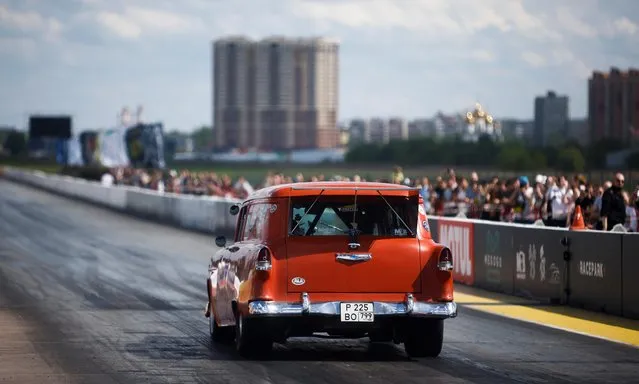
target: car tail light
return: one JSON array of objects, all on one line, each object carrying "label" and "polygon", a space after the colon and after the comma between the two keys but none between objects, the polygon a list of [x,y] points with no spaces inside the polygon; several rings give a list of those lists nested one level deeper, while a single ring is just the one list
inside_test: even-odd
[{"label": "car tail light", "polygon": [[267,248],[262,248],[259,252],[257,258],[255,269],[259,271],[266,271],[271,269],[271,253],[269,249]]},{"label": "car tail light", "polygon": [[452,271],[453,269],[453,258],[451,250],[447,247],[443,247],[439,253],[438,260],[438,269],[441,271]]}]

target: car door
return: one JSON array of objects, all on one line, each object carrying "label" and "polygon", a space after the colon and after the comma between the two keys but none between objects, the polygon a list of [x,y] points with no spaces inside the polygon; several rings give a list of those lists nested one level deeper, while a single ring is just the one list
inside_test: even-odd
[{"label": "car door", "polygon": [[235,236],[232,243],[226,246],[221,252],[221,256],[217,264],[217,281],[213,282],[216,288],[216,294],[214,300],[215,316],[216,314],[219,326],[233,325],[235,322],[235,316],[233,312],[232,303],[236,296],[236,280],[237,260],[244,247],[244,233],[248,216],[248,212],[247,207],[243,207],[240,211],[238,221],[238,225]]}]

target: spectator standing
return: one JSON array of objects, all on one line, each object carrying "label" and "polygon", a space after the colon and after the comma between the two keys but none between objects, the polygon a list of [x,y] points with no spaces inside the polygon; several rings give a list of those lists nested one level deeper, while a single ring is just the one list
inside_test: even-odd
[{"label": "spectator standing", "polygon": [[238,197],[243,199],[248,197],[250,194],[254,192],[254,189],[251,184],[247,181],[245,177],[241,176],[242,177],[239,177],[234,187],[237,192],[238,196]]},{"label": "spectator standing", "polygon": [[393,184],[402,184],[404,179],[405,179],[402,167],[398,166],[395,166],[393,171],[391,175],[391,179]]},{"label": "spectator standing", "polygon": [[444,193],[446,188],[446,185],[441,176],[436,177],[436,183],[433,189],[434,203],[432,206],[433,214],[440,215],[444,213],[443,210]]},{"label": "spectator standing", "polygon": [[424,203],[425,212],[430,212],[431,206],[430,198],[431,196],[432,190],[432,186],[430,185],[430,181],[428,177],[424,177],[422,180],[421,191],[420,189],[420,194],[423,199]]},{"label": "spectator standing", "polygon": [[106,171],[101,177],[101,182],[102,186],[109,187],[113,186],[114,184],[115,179],[113,175],[110,171]]},{"label": "spectator standing", "polygon": [[499,180],[497,177],[493,177],[491,181],[487,183],[485,194],[485,198],[481,214],[480,219],[490,221],[501,221],[501,211],[499,206],[500,202],[499,198],[500,194],[499,185]]},{"label": "spectator standing", "polygon": [[626,206],[626,222],[624,226],[628,232],[637,232],[637,213],[635,208],[636,200],[635,202],[636,193],[630,194],[625,191],[623,193]]},{"label": "spectator standing", "polygon": [[581,208],[584,220],[587,224],[591,222],[591,208],[594,204],[594,190],[592,185],[580,185],[578,190],[579,192],[577,197],[575,200],[575,207],[578,206]]},{"label": "spectator standing", "polygon": [[639,226],[638,222],[639,212],[639,184],[633,192],[629,199],[629,203],[627,207],[627,216],[629,217],[627,229],[632,232],[638,232]]},{"label": "spectator standing", "polygon": [[533,190],[533,195],[532,199],[534,204],[532,211],[532,217],[534,221],[540,218],[542,213],[545,202],[544,185],[545,179],[537,177],[536,179],[535,186]]},{"label": "spectator standing", "polygon": [[600,215],[601,219],[601,229],[605,231],[610,231],[615,225],[619,224],[626,225],[626,205],[623,194],[623,188],[625,181],[623,174],[617,172],[612,186],[604,191],[601,202],[601,211]]},{"label": "spectator standing", "polygon": [[572,190],[568,190],[568,183],[564,176],[561,176],[558,184],[554,178],[548,178],[550,185],[545,199],[549,202],[550,208],[550,216],[546,224],[547,226],[556,227],[564,227],[568,226],[569,208],[572,201]]},{"label": "spectator standing", "polygon": [[454,199],[457,205],[458,209],[458,213],[462,213],[468,217],[468,208],[471,203],[471,199],[468,195],[469,188],[469,184],[467,179],[462,177],[460,182],[455,191]]},{"label": "spectator standing", "polygon": [[532,224],[536,219],[534,210],[535,206],[535,189],[530,185],[528,177],[522,175],[519,179],[519,190],[518,190],[514,200],[515,216],[515,222],[525,224]]},{"label": "spectator standing", "polygon": [[606,181],[603,185],[597,188],[596,196],[595,197],[594,202],[591,208],[591,219],[594,223],[594,228],[600,231],[603,226],[601,222],[601,212],[602,200],[605,189],[606,190],[612,186],[612,184],[610,181]]}]

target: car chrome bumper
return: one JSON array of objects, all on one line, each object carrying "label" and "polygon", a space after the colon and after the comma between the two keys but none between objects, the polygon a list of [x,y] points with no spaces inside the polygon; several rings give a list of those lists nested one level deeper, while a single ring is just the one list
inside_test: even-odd
[{"label": "car chrome bumper", "polygon": [[[301,303],[290,303],[267,301],[253,301],[248,304],[249,317],[265,317],[274,316],[278,317],[293,316],[340,316],[340,301],[311,303],[308,293],[301,293]],[[374,301],[374,317],[399,316],[421,317],[446,319],[444,318],[453,318],[457,316],[457,304],[454,302],[446,302],[432,303],[415,301],[412,295],[408,294],[403,302],[384,302]]]}]

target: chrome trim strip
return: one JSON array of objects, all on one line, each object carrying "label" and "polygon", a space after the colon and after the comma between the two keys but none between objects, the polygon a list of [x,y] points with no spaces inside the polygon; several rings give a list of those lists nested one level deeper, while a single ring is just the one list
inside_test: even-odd
[{"label": "chrome trim strip", "polygon": [[[294,303],[276,302],[259,300],[250,302],[248,306],[250,316],[270,317],[268,316],[283,317],[293,316],[293,317],[310,315],[313,316],[340,316],[340,301],[311,303],[307,293],[303,293],[301,303]],[[405,302],[373,302],[374,306],[374,315],[382,317],[389,316],[402,316],[436,318],[453,318],[457,317],[457,304],[454,302],[447,302],[431,303],[415,301],[412,295],[408,294]]]},{"label": "chrome trim strip", "polygon": [[301,307],[302,313],[309,313],[311,309],[310,300],[308,294],[309,293],[304,292],[303,294],[302,292],[301,299],[302,304]]},{"label": "chrome trim strip", "polygon": [[357,249],[361,246],[360,243],[356,242],[349,242],[348,244],[348,248],[353,250]]},{"label": "chrome trim strip", "polygon": [[349,261],[368,261],[372,259],[372,255],[369,253],[337,253],[336,255],[336,259],[338,260]]},{"label": "chrome trim strip", "polygon": [[410,294],[407,294],[405,299],[406,305],[406,312],[410,314],[413,313],[415,306],[414,298],[412,294],[408,293]]},{"label": "chrome trim strip", "polygon": [[268,262],[258,261],[255,266],[255,270],[260,271],[268,271],[270,270],[272,266],[270,262]]}]

